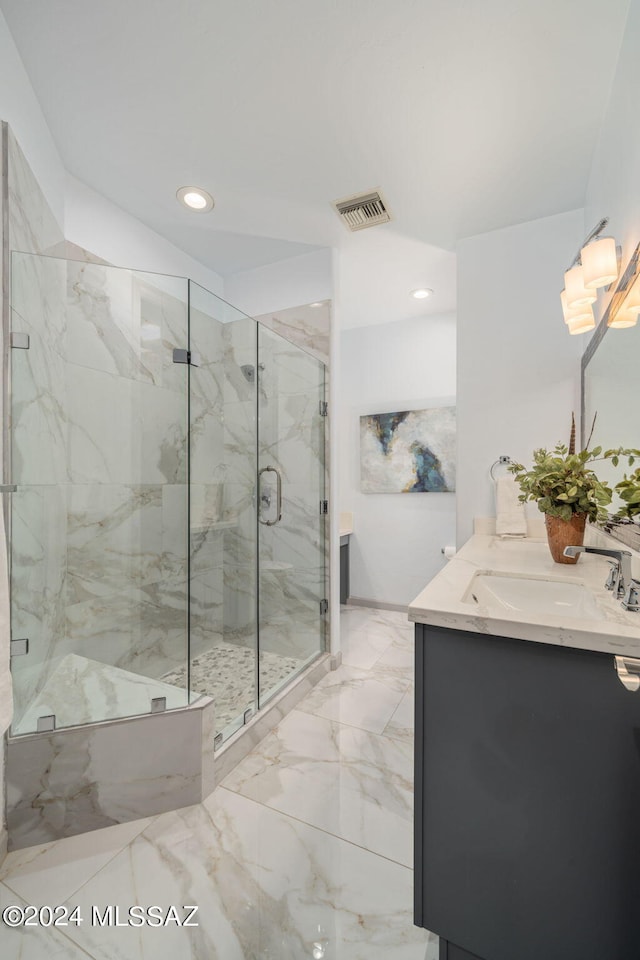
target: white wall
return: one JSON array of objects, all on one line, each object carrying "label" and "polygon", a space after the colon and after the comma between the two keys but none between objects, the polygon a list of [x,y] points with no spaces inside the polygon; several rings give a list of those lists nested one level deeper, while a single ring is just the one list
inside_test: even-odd
[{"label": "white wall", "polygon": [[637,95],[640,84],[640,0],[631,0],[627,24],[607,111],[593,159],[585,204],[585,217],[587,230],[595,225],[601,217],[607,216],[611,219],[606,232],[613,235],[623,246],[623,267],[640,239],[640,181],[638,177],[640,166],[640,127],[637,121],[638,112]]},{"label": "white wall", "polygon": [[8,121],[58,221],[62,226],[64,213],[64,169],[61,159],[2,12],[0,12],[0,120]]},{"label": "white wall", "polygon": [[206,267],[82,182],[67,174],[65,181],[65,238],[114,265],[145,271],[188,277],[219,296],[223,296],[223,281],[219,274]]},{"label": "white wall", "polygon": [[225,299],[250,316],[258,316],[270,312],[332,298],[333,294],[332,265],[332,250],[323,249],[225,277]]},{"label": "white wall", "polygon": [[583,210],[577,210],[465,239],[458,245],[458,507],[457,540],[459,547],[471,535],[474,516],[496,516],[489,471],[492,464],[502,453],[527,464],[535,447],[554,445],[559,439],[568,442],[571,412],[579,413],[579,359],[586,345],[586,337],[569,336],[563,321],[559,299],[564,273],[585,235]]},{"label": "white wall", "polygon": [[456,323],[454,314],[417,318],[343,331],[340,337],[340,354],[338,431],[339,511],[353,511],[355,531],[350,544],[352,596],[387,603],[408,604],[443,565],[442,547],[454,541],[456,494],[364,494],[360,492],[359,437],[359,416],[366,414],[423,408],[456,400]]}]

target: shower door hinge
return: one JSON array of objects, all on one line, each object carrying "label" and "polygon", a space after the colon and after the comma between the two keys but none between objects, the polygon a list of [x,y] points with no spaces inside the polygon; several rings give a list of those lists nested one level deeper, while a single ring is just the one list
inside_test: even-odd
[{"label": "shower door hinge", "polygon": [[37,732],[53,732],[56,728],[56,714],[51,714],[49,715],[44,715],[37,718],[37,724],[36,726]]},{"label": "shower door hinge", "polygon": [[30,339],[29,334],[21,332],[11,332],[10,337],[10,344],[12,349],[30,349]]},{"label": "shower door hinge", "polygon": [[12,657],[26,655],[29,653],[29,641],[28,637],[23,639],[10,640],[10,656]]},{"label": "shower door hinge", "polygon": [[328,613],[329,607],[328,599],[324,598],[320,601],[320,615],[324,615]]},{"label": "shower door hinge", "polygon": [[150,711],[153,715],[153,713],[161,713],[165,711],[167,704],[166,696],[162,696],[158,697],[151,698],[151,707]]},{"label": "shower door hinge", "polygon": [[328,500],[321,500],[320,503],[320,514],[323,515],[328,515],[329,511],[329,507]]},{"label": "shower door hinge", "polygon": [[223,734],[222,732],[217,734],[214,738],[214,750],[215,750],[222,745],[223,741]]},{"label": "shower door hinge", "polygon": [[184,349],[175,348],[173,351],[173,362],[190,365],[196,367],[200,365],[200,356],[198,353]]},{"label": "shower door hinge", "polygon": [[319,410],[320,416],[326,417],[328,414],[328,401],[320,401],[319,406]]},{"label": "shower door hinge", "polygon": [[252,719],[253,715],[253,708],[249,708],[244,712],[243,717],[243,723],[246,724]]}]

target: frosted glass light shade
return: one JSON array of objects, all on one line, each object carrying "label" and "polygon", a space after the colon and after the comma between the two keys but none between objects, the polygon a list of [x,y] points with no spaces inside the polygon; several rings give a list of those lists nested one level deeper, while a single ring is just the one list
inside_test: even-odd
[{"label": "frosted glass light shade", "polygon": [[585,320],[593,320],[593,310],[590,304],[570,309],[567,305],[566,298],[566,291],[562,290],[560,297],[565,323],[567,323],[571,320],[575,320],[580,319]]},{"label": "frosted glass light shade", "polygon": [[625,297],[623,305],[624,310],[635,310],[636,312],[640,311],[640,283],[637,277]]},{"label": "frosted glass light shade", "polygon": [[608,326],[612,328],[620,329],[634,326],[638,320],[638,307],[628,307],[625,305],[622,309],[618,311],[613,317],[608,319]]},{"label": "frosted glass light shade", "polygon": [[576,307],[584,306],[595,302],[597,298],[597,294],[595,290],[586,288],[584,281],[583,271],[581,266],[577,265],[564,273],[565,283],[566,299],[567,305],[570,310]]},{"label": "frosted glass light shade", "polygon": [[576,335],[585,333],[595,328],[595,321],[592,310],[589,318],[582,317],[570,318],[567,322],[567,326],[571,335]]},{"label": "frosted glass light shade", "polygon": [[618,271],[616,244],[614,237],[605,237],[587,244],[581,251],[581,258],[584,284],[586,288],[594,290],[612,283],[617,279]]}]

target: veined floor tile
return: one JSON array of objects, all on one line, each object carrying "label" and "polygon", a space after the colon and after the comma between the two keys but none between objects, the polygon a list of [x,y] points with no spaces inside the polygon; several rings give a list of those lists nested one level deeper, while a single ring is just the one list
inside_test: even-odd
[{"label": "veined floor tile", "polygon": [[414,676],[415,660],[414,644],[405,642],[393,641],[383,652],[372,665],[373,670],[381,667],[386,668],[390,671],[397,671],[399,676],[406,676],[408,681],[412,681]]},{"label": "veined floor tile", "polygon": [[223,788],[218,788],[204,804],[160,816],[73,897],[85,912],[93,905],[118,904],[123,911],[132,904],[199,905],[199,927],[96,928],[86,925],[71,932],[72,937],[98,960],[297,960],[315,955],[331,960],[425,960],[426,950],[433,951],[427,932],[412,926],[412,871]]},{"label": "veined floor tile", "polygon": [[357,629],[341,631],[342,664],[368,670],[392,644],[393,640],[386,636],[379,636],[368,631],[363,626]]},{"label": "veined floor tile", "polygon": [[414,743],[414,690],[412,686],[403,697],[393,715],[384,729],[385,736],[396,740],[400,740],[410,744]]},{"label": "veined floor tile", "polygon": [[409,622],[405,613],[359,607],[347,607],[342,609],[341,616],[341,633],[348,637],[351,632],[366,632],[369,636],[381,639],[400,640],[411,636],[413,631],[413,625]]},{"label": "veined floor tile", "polygon": [[[3,960],[88,960],[88,954],[66,937],[62,930],[68,930],[68,927],[53,928],[45,926],[11,927],[5,922],[0,921],[0,955]],[[28,904],[0,882],[0,911],[10,906],[24,907]],[[52,902],[55,895],[51,890],[46,902],[50,906],[57,906],[60,901]],[[36,902],[33,906],[44,906],[43,902]]]},{"label": "veined floor tile", "polygon": [[239,765],[223,782],[223,786],[408,867],[413,864],[413,754],[411,745],[326,719],[294,710]]},{"label": "veined floor tile", "polygon": [[8,854],[0,870],[0,880],[31,904],[51,903],[51,895],[54,890],[59,903],[66,900],[130,842],[136,836],[149,825],[151,819],[147,818],[117,825],[48,843],[22,849]]},{"label": "veined floor tile", "polygon": [[300,710],[367,730],[373,733],[382,733],[408,687],[408,680],[399,678],[380,671],[374,674],[369,671],[342,665],[338,670],[330,673],[320,681],[307,698],[297,706]]}]

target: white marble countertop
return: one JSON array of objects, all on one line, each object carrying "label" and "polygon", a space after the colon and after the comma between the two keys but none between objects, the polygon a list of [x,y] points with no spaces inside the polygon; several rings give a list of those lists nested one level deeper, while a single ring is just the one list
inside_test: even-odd
[{"label": "white marble countertop", "polygon": [[353,534],[353,512],[341,512],[339,520],[339,534],[341,537]]},{"label": "white marble countertop", "polygon": [[[409,619],[415,622],[581,649],[640,657],[640,612],[627,612],[604,586],[610,567],[605,557],[583,554],[576,565],[555,564],[551,557],[546,540],[530,538],[519,540],[502,540],[494,536],[474,535],[409,606]],[[590,590],[603,619],[584,619],[543,614],[539,615],[525,614],[463,599],[475,574],[481,572],[560,581],[569,581],[582,584]]]}]

